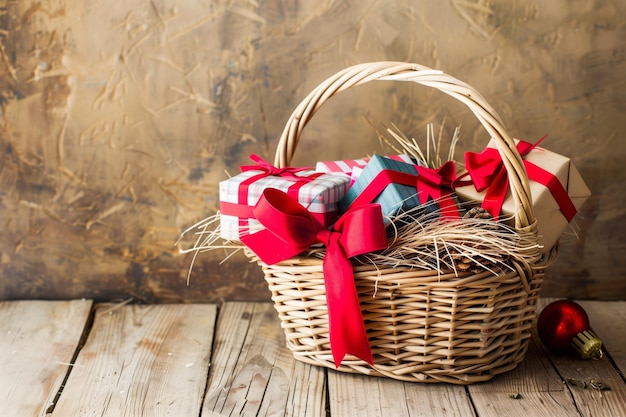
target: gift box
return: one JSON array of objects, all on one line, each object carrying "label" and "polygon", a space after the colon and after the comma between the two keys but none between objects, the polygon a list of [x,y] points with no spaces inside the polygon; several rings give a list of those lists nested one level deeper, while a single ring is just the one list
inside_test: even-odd
[{"label": "gift box", "polygon": [[417,181],[418,171],[414,164],[374,155],[365,166],[353,185],[349,188],[344,197],[339,203],[340,211],[346,211],[351,207],[363,204],[374,203],[380,204],[385,219],[385,224],[389,224],[393,217],[419,206],[420,202],[417,193]]},{"label": "gift box", "polygon": [[242,235],[255,232],[263,228],[254,218],[252,210],[266,188],[275,188],[283,191],[294,197],[319,221],[326,226],[332,225],[339,216],[338,205],[339,200],[344,196],[349,186],[349,178],[343,175],[318,173],[312,170],[279,170],[275,172],[265,169],[250,169],[219,183],[220,207],[220,236],[227,240],[239,240]]},{"label": "gift box", "polygon": [[[364,159],[345,160],[331,161],[317,162],[315,169],[317,172],[332,173],[343,173],[349,176],[353,174],[355,170],[359,172],[366,166],[370,159],[371,158],[362,158]],[[386,158],[411,164],[415,163],[408,155],[403,154],[399,155],[384,156]]]},{"label": "gift box", "polygon": [[[522,156],[529,180],[530,192],[538,230],[538,244],[542,246],[542,252],[547,252],[554,246],[576,212],[590,195],[590,191],[575,166],[569,158],[523,141],[516,140],[517,146]],[[457,194],[461,200],[480,203],[485,207],[493,204],[494,199],[488,197],[489,203],[485,203],[485,198],[490,191],[488,187],[479,191],[476,185],[477,181],[472,174],[473,185],[467,185],[455,188]],[[482,158],[487,152],[493,157],[501,160],[495,149],[495,144],[492,140],[482,154],[466,153],[466,168],[471,172],[483,169],[480,167],[470,167],[481,163],[486,166],[494,162]],[[517,206],[509,191],[503,198],[500,213],[491,212],[496,210],[488,209],[494,217],[505,220],[512,217]],[[478,163],[469,159],[479,155]],[[502,174],[506,175],[506,171],[502,170]]]}]

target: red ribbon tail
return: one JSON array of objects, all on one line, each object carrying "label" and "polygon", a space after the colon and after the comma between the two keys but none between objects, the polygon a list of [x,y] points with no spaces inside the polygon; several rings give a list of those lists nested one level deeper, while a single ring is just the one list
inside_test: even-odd
[{"label": "red ribbon tail", "polygon": [[456,167],[453,161],[448,161],[437,169],[421,167],[417,167],[419,175],[417,179],[418,197],[422,205],[428,204],[430,199],[438,206],[442,218],[452,219],[456,219],[460,218],[458,209],[451,195],[453,188],[453,183],[456,177]]},{"label": "red ribbon tail", "polygon": [[351,354],[368,363],[373,365],[373,356],[369,344],[361,311],[351,263],[338,245],[331,245],[324,258],[324,274],[329,321],[330,343],[335,366],[339,366],[347,354]]},{"label": "red ribbon tail", "polygon": [[441,217],[445,220],[451,220],[460,219],[460,216],[457,205],[455,203],[454,199],[449,195],[444,195],[438,202],[440,209],[441,213]]},{"label": "red ribbon tail", "polygon": [[487,190],[482,205],[481,206],[489,212],[495,221],[497,221],[500,215],[509,188],[509,184],[506,170],[502,169],[494,179],[492,183]]},{"label": "red ribbon tail", "polygon": [[[373,360],[361,312],[350,256],[386,248],[387,241],[381,209],[379,205],[369,204],[355,208],[341,217],[333,227],[333,231],[329,231],[295,200],[282,191],[268,187],[254,209],[255,216],[267,229],[242,237],[242,242],[257,254],[261,260],[269,265],[292,257],[305,250],[316,242],[323,243],[327,248],[323,263],[324,282],[326,290],[331,350],[337,367],[346,355],[351,354],[373,365]],[[368,231],[367,237],[363,236],[363,229]]]}]

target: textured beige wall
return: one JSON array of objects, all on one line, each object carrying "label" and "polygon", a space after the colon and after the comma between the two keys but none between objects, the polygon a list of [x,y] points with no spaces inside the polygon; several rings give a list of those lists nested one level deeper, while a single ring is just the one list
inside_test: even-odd
[{"label": "textured beige wall", "polygon": [[[0,104],[0,299],[27,297],[60,298],[72,297],[129,298],[145,301],[212,301],[222,299],[269,299],[260,271],[241,257],[218,266],[221,255],[203,254],[197,261],[188,287],[185,280],[190,259],[179,255],[174,244],[181,231],[212,212],[217,206],[217,182],[238,169],[253,151],[271,160],[284,122],[298,102],[318,83],[341,68],[366,61],[395,60],[416,62],[443,70],[477,87],[500,113],[513,136],[533,141],[549,132],[546,148],[571,156],[594,194],[576,220],[576,228],[563,237],[561,255],[544,284],[544,295],[626,299],[624,252],[625,243],[624,146],[626,99],[626,1],[565,1],[400,0],[396,1],[336,1],[85,0],[17,1],[0,0]],[[423,87],[380,83],[348,91],[330,101],[305,131],[295,163],[311,164],[320,159],[357,157],[377,149],[377,137],[365,119],[396,124],[407,135],[423,138],[427,122],[444,123],[448,131],[461,124],[464,138],[459,150],[479,149],[489,140],[467,111],[449,98]]]}]

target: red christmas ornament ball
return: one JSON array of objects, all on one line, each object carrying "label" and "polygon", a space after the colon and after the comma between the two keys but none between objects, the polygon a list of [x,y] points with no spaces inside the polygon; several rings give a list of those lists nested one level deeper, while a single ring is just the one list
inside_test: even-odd
[{"label": "red christmas ornament ball", "polygon": [[578,353],[581,358],[586,359],[601,359],[603,355],[602,348],[602,342],[590,329],[590,325],[588,316],[584,309],[578,304],[569,300],[560,300],[551,303],[544,308],[540,314],[537,323],[537,331],[540,338],[545,345],[553,351],[557,353],[563,353],[568,350],[572,350]]},{"label": "red christmas ornament ball", "polygon": [[574,337],[578,334],[590,328],[588,315],[580,305],[570,300],[558,300],[547,305],[542,311],[539,316],[537,324],[537,330],[539,337],[546,346],[555,352],[562,353],[570,349],[571,343]]}]

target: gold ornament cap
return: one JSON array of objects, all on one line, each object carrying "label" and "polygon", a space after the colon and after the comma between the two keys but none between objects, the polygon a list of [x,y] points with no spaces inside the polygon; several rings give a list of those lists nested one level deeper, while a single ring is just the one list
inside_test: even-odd
[{"label": "gold ornament cap", "polygon": [[572,339],[571,343],[575,351],[584,359],[591,359],[598,360],[603,357],[602,342],[594,333],[589,330],[584,331],[579,333]]}]

